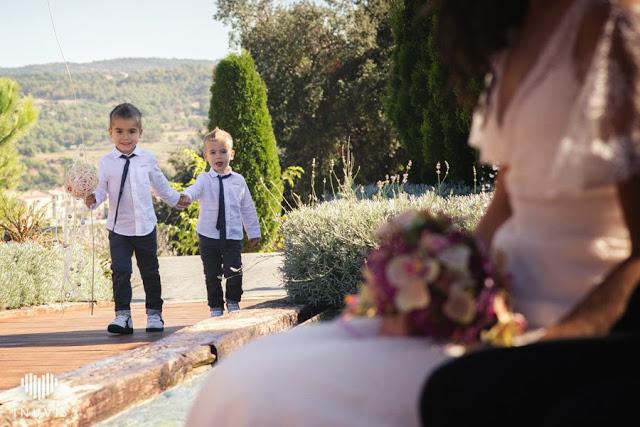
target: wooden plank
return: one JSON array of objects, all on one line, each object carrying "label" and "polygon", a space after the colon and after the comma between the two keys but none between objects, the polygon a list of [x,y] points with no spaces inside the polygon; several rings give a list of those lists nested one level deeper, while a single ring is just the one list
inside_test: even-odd
[{"label": "wooden plank", "polygon": [[[132,314],[135,332],[131,335],[111,335],[106,330],[106,326],[113,318],[114,307],[110,304],[102,304],[94,309],[94,314],[90,315],[89,306],[63,310],[38,310],[33,314],[25,314],[24,310],[12,317],[5,314],[0,320],[0,390],[9,389],[20,384],[20,378],[29,373],[40,375],[47,373],[58,374],[76,369],[83,365],[133,349],[168,336],[180,329],[210,317],[206,301],[193,301],[189,302],[164,302],[163,315],[165,322],[165,331],[161,333],[145,333],[146,321],[144,304],[132,304]],[[264,301],[264,299],[246,299],[241,302],[241,308],[248,308]]]}]

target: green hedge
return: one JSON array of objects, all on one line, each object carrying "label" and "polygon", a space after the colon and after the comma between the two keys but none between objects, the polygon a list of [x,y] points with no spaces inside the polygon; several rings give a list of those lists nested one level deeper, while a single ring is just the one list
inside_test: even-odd
[{"label": "green hedge", "polygon": [[[450,73],[439,53],[437,36],[439,29],[440,7],[437,2],[418,0],[391,1],[390,20],[394,43],[387,101],[387,110],[414,165],[411,175],[412,181],[437,183],[436,165],[447,160],[451,167],[449,181],[473,183],[473,165],[477,164],[475,150],[467,144],[471,121],[472,109],[461,104],[450,84]],[[483,86],[482,75],[467,81],[471,93],[479,94]]]},{"label": "green hedge", "polygon": [[338,200],[300,208],[289,213],[281,228],[284,238],[284,257],[282,271],[288,296],[297,302],[320,307],[342,305],[345,295],[356,293],[361,281],[361,267],[368,251],[375,246],[375,232],[389,217],[411,208],[427,208],[454,218],[455,223],[463,230],[472,230],[484,212],[491,198],[490,193],[461,196],[440,197],[433,191],[419,197],[401,195],[395,199],[372,200]]},{"label": "green hedge", "polygon": [[[0,244],[0,309],[13,309],[26,306],[46,304],[64,301],[89,301],[91,297],[91,287],[92,275],[91,254],[76,246],[72,246],[67,252],[60,246],[49,248],[44,247],[32,241],[21,243],[12,242]],[[94,293],[94,299],[99,301],[112,300],[112,289],[110,281],[96,257]],[[65,256],[72,261],[67,263],[67,271],[65,272]]]},{"label": "green hedge", "polygon": [[211,88],[211,95],[209,130],[218,127],[227,131],[231,134],[234,141],[235,159],[230,163],[233,169],[244,176],[255,204],[260,223],[262,235],[261,248],[269,248],[277,238],[278,219],[280,215],[283,186],[280,176],[281,172],[271,118],[267,106],[267,97],[265,84],[256,70],[253,60],[244,50],[241,54],[231,54],[219,62],[215,69],[214,82]]}]

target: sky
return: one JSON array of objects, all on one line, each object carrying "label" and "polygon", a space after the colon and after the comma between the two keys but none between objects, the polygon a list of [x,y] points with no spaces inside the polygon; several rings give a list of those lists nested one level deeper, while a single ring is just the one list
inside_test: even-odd
[{"label": "sky", "polygon": [[230,51],[228,46],[229,28],[213,20],[216,6],[216,0],[48,0],[0,0],[0,67],[12,67],[63,61],[53,31],[48,4],[50,4],[56,31],[65,57],[68,62],[83,62],[128,57],[182,58],[215,60],[226,56]]}]

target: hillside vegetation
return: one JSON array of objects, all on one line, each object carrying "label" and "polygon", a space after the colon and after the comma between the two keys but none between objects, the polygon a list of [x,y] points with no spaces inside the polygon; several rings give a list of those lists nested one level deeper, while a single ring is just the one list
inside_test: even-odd
[{"label": "hillside vegetation", "polygon": [[32,96],[40,111],[40,120],[17,147],[28,169],[18,189],[48,188],[61,184],[64,166],[77,156],[77,147],[83,143],[89,160],[94,160],[111,149],[107,133],[109,111],[118,103],[130,102],[138,106],[143,113],[144,138],[143,142],[159,152],[161,162],[164,166],[168,152],[181,146],[192,146],[201,130],[206,129],[209,101],[209,89],[212,79],[213,61],[170,59],[143,59],[129,58],[69,65],[74,84],[70,83],[63,64],[34,65],[17,68],[0,68],[0,76],[9,76],[20,83],[23,94]]}]

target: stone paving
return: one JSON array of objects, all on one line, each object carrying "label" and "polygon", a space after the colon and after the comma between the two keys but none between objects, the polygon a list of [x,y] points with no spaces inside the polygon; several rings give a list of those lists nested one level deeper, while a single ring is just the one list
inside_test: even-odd
[{"label": "stone paving", "polygon": [[[206,299],[206,288],[202,264],[199,256],[181,256],[179,257],[160,257],[160,273],[163,286],[162,294],[165,301],[180,301]],[[243,267],[243,287],[244,291],[243,298],[265,298],[278,299],[286,296],[283,284],[282,276],[279,270],[282,263],[282,253],[246,253],[242,255]],[[135,267],[132,279],[134,301],[144,302],[144,292],[139,274]]]}]

